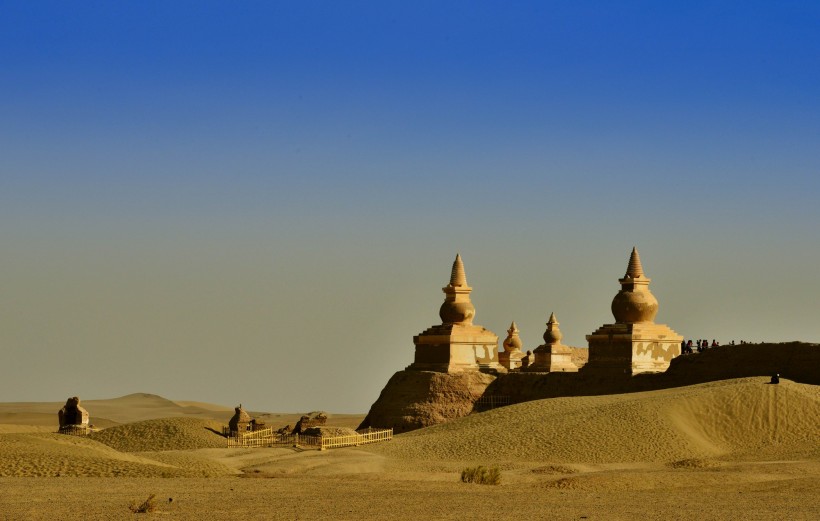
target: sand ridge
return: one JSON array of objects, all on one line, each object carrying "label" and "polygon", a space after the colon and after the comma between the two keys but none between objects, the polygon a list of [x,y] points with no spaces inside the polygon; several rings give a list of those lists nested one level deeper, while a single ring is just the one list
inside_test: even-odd
[{"label": "sand ridge", "polygon": [[[176,402],[150,393],[135,393],[116,398],[97,400],[82,400],[82,406],[89,410],[92,424],[96,427],[103,428],[143,420],[173,417],[189,417],[227,421],[233,413],[233,408],[199,402]],[[0,403],[0,425],[7,424],[41,426],[56,426],[57,412],[64,404],[64,402],[18,402]]]},{"label": "sand ridge", "polygon": [[49,433],[51,434],[0,434],[0,476],[34,477],[83,476],[158,476],[174,474],[167,471],[165,464],[134,455],[121,452],[87,438]]},{"label": "sand ridge", "polygon": [[[783,380],[779,385],[768,385],[768,378],[742,378],[664,390],[614,395],[546,399],[509,406],[396,436],[386,443],[322,451],[286,447],[265,449],[226,449],[220,420],[181,415],[131,421],[82,438],[39,432],[9,432],[26,426],[6,422],[0,433],[0,513],[14,519],[53,519],[55,502],[69,506],[62,519],[109,519],[127,516],[127,504],[153,493],[164,499],[159,511],[176,519],[223,519],[229,516],[286,520],[315,518],[358,519],[379,511],[391,519],[502,519],[513,514],[523,519],[634,519],[636,514],[649,519],[816,519],[820,514],[820,451],[816,442],[820,405],[820,387]],[[142,404],[140,416],[204,405],[171,402],[152,395],[130,395],[109,406]],[[502,471],[502,484],[496,487],[462,484],[457,477],[466,465],[497,465]],[[337,415],[341,423],[354,426],[364,415]],[[278,420],[299,416],[268,413],[265,418]],[[6,407],[6,416],[26,414]]]},{"label": "sand ridge", "polygon": [[616,395],[559,398],[533,401],[501,408],[400,435],[392,443],[376,446],[372,449],[387,456],[409,460],[504,461],[526,460],[557,463],[660,462],[693,458],[761,456],[776,458],[783,456],[816,457],[820,455],[820,448],[816,442],[818,420],[820,416],[820,395],[816,386],[783,381],[777,386],[768,385],[766,378],[746,378],[735,380],[714,382],[682,388]]}]

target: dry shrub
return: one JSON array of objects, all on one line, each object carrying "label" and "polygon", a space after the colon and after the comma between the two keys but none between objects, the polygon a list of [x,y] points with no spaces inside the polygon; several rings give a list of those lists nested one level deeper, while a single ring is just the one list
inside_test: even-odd
[{"label": "dry shrub", "polygon": [[693,458],[691,459],[685,459],[668,463],[668,466],[674,469],[713,469],[720,466],[715,462],[707,460]]},{"label": "dry shrub", "polygon": [[581,482],[576,478],[565,477],[557,480],[548,482],[541,485],[543,488],[554,489],[574,489],[581,488]]},{"label": "dry shrub", "polygon": [[476,467],[469,467],[464,469],[461,474],[461,481],[465,483],[471,483],[491,485],[499,485],[501,481],[501,474],[499,468],[495,466],[489,469],[480,465]]},{"label": "dry shrub", "polygon": [[569,467],[558,465],[548,465],[532,469],[531,472],[535,474],[573,474],[577,472],[575,469]]},{"label": "dry shrub", "polygon": [[237,477],[242,478],[261,478],[266,479],[283,477],[283,474],[278,474],[265,471],[257,469],[251,470],[243,470],[242,473]]},{"label": "dry shrub", "polygon": [[129,507],[132,513],[150,513],[156,511],[155,494],[151,494],[146,500],[139,504],[137,501],[132,501]]}]

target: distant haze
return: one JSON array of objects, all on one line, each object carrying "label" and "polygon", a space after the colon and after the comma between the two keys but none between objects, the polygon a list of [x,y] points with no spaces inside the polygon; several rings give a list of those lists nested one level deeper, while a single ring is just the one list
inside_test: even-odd
[{"label": "distant haze", "polygon": [[0,401],[63,401],[66,397],[107,398],[137,392],[273,411],[365,412],[391,375],[413,361],[412,336],[435,324],[454,256],[461,252],[477,312],[475,321],[502,337],[515,319],[527,350],[539,345],[549,313],[555,311],[567,345],[586,346],[584,335],[613,320],[609,307],[634,245],[660,304],[658,319],[689,339],[820,342],[820,203],[820,7],[690,1],[673,8],[653,2],[607,2],[404,4],[171,2],[90,3],[8,2],[0,10]]}]

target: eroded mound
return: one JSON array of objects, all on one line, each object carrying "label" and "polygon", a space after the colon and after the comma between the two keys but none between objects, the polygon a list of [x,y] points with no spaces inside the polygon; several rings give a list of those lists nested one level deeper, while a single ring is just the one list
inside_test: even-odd
[{"label": "eroded mound", "polygon": [[210,448],[222,448],[226,446],[225,438],[220,434],[223,424],[217,421],[192,418],[163,418],[165,419],[149,420],[111,427],[90,435],[92,439],[121,451],[128,452],[162,451]]},{"label": "eroded mound", "polygon": [[496,378],[488,374],[477,372],[467,372],[451,374],[426,371],[405,370],[394,373],[359,427],[393,428],[396,433],[406,432],[423,427],[439,424],[468,415],[473,410],[475,402],[483,395],[487,388]]},{"label": "eroded mound", "polygon": [[358,433],[353,429],[346,427],[321,426],[319,427],[312,427],[305,430],[304,434],[308,436],[334,437],[343,436],[356,436]]}]

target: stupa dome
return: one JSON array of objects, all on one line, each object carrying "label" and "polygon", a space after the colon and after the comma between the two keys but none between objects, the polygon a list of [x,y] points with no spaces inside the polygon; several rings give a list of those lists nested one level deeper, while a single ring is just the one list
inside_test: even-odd
[{"label": "stupa dome", "polygon": [[658,302],[648,287],[651,280],[644,275],[639,255],[637,249],[633,247],[626,273],[619,281],[622,287],[613,299],[611,306],[612,313],[617,323],[631,323],[654,322],[658,309]]},{"label": "stupa dome", "polygon": [[504,340],[503,345],[505,351],[509,352],[516,351],[520,351],[522,346],[522,342],[519,336],[519,330],[517,326],[514,321],[513,321],[509,329],[507,330],[508,334],[507,338]]},{"label": "stupa dome", "polygon": [[235,408],[235,413],[233,417],[229,420],[229,428],[232,432],[243,431],[248,430],[248,427],[252,420],[251,416],[244,410],[241,405]]},{"label": "stupa dome", "polygon": [[547,323],[547,328],[543,336],[544,341],[548,345],[560,344],[563,335],[558,327],[559,323],[556,318],[553,311],[550,316]]}]

